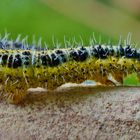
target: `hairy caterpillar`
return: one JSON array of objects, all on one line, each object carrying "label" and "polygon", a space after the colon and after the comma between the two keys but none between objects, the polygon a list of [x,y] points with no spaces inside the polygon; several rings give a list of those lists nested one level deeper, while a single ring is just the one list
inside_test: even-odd
[{"label": "hairy caterpillar", "polygon": [[37,45],[28,45],[25,38],[20,42],[20,36],[14,41],[8,39],[8,33],[2,38],[0,40],[0,81],[2,96],[6,98],[9,103],[17,103],[21,102],[26,95],[27,88],[43,87],[52,90],[66,83],[80,83],[86,80],[93,80],[102,84],[103,85],[118,85],[122,84],[123,78],[127,75],[134,72],[138,74],[139,78],[140,66],[140,49],[132,48],[130,42],[130,35],[128,35],[127,41],[124,45],[120,43],[116,46],[99,44],[93,44],[87,47],[82,45],[81,46],[73,47],[69,45],[70,47],[60,49],[58,48],[51,50],[46,49],[48,48],[42,48],[41,44],[41,40],[37,47]]}]

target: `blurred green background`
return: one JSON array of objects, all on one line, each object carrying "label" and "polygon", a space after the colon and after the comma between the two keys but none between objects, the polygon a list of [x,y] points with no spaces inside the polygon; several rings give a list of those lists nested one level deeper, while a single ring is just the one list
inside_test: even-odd
[{"label": "blurred green background", "polygon": [[5,30],[11,33],[11,38],[16,38],[17,35],[21,33],[23,37],[28,34],[31,41],[32,35],[35,35],[37,39],[41,36],[45,40],[46,40],[48,44],[52,44],[52,36],[58,39],[59,42],[62,42],[64,39],[64,34],[67,39],[75,37],[78,42],[81,35],[86,45],[88,43],[89,39],[94,31],[98,41],[101,35],[103,42],[107,42],[111,39],[112,42],[116,42],[121,34],[125,39],[128,33],[131,31],[134,42],[139,43],[140,31],[139,32],[140,26],[140,4],[139,0],[133,0],[135,1],[129,0],[1,0],[0,7],[0,32],[3,34]]},{"label": "blurred green background", "polygon": [[[69,40],[75,37],[76,41],[80,41],[80,36],[83,38],[85,45],[88,45],[89,39],[94,31],[97,41],[99,41],[101,36],[103,43],[108,43],[108,40],[111,40],[112,43],[117,43],[120,35],[122,35],[125,40],[127,35],[130,31],[132,34],[133,42],[140,44],[140,1],[138,0],[78,0],[0,0],[0,33],[4,34],[5,30],[11,33],[11,38],[15,39],[18,34],[22,34],[23,39],[27,34],[29,37],[29,41],[30,43],[34,34],[37,41],[41,36],[49,45],[49,47],[52,47],[52,36],[60,42],[64,42],[64,36]],[[124,80],[124,83],[128,84],[125,82],[131,80]],[[134,77],[129,79],[135,79]]]}]

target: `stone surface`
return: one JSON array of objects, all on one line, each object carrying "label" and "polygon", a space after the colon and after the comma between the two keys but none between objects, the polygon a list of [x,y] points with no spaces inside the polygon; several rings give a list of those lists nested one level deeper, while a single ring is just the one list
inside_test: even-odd
[{"label": "stone surface", "polygon": [[29,93],[25,101],[20,105],[10,105],[6,103],[1,101],[0,106],[0,140],[34,140],[59,139],[63,140],[68,139],[72,140],[75,139],[79,140],[80,139],[93,140],[91,139],[100,140],[119,140],[140,139],[140,88],[136,87],[99,87],[95,88],[89,87],[74,87],[70,89],[55,92],[41,93],[35,94]]}]

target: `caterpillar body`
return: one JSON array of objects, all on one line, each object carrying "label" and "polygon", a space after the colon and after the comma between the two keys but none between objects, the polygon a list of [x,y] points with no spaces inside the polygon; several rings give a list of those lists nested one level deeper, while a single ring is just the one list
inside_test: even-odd
[{"label": "caterpillar body", "polygon": [[46,88],[52,90],[66,83],[81,83],[87,80],[93,80],[102,84],[103,85],[118,85],[122,84],[124,77],[133,72],[137,73],[140,80],[139,74],[140,70],[140,50],[132,47],[130,43],[115,45],[117,46],[98,44],[93,44],[89,46],[85,46],[71,47],[66,48],[49,50],[45,48],[38,47],[34,45],[29,45],[25,43],[25,39],[21,42],[19,38],[14,41],[8,40],[7,34],[5,37],[0,39],[0,80],[1,90],[2,96],[6,98],[8,102],[16,104],[20,102],[25,98],[27,89],[30,88],[41,87]]}]

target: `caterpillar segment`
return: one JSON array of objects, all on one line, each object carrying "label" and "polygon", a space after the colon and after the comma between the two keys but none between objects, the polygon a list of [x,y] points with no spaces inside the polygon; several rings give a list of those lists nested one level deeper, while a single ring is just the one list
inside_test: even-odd
[{"label": "caterpillar segment", "polygon": [[6,99],[10,103],[17,104],[21,102],[26,97],[26,93],[29,88],[43,87],[48,89],[53,90],[62,85],[66,83],[76,83],[80,84],[86,80],[93,80],[100,83],[105,86],[117,86],[123,84],[123,79],[129,74],[136,72],[140,81],[140,50],[135,48],[131,47],[130,43],[128,44],[114,46],[101,44],[94,44],[90,46],[86,46],[70,47],[63,49],[59,49],[59,48],[51,50],[42,47],[40,42],[39,48],[35,45],[27,45],[25,39],[20,42],[18,37],[17,41],[12,41],[5,38],[0,40],[0,86],[1,96]]}]

